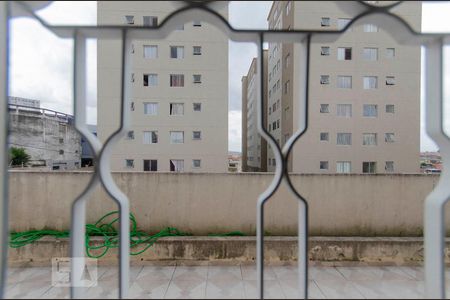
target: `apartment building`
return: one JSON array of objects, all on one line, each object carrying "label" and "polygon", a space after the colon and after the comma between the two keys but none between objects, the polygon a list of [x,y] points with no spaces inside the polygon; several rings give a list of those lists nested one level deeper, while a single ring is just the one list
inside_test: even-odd
[{"label": "apartment building", "polygon": [[[257,63],[257,58],[253,58],[252,62],[248,71],[247,75],[242,77],[242,162],[242,170],[245,172],[267,172],[267,142],[259,135],[257,128],[258,117],[257,110],[257,94],[259,86],[258,83],[257,71],[259,67]],[[265,69],[262,73],[266,75],[262,78],[267,82],[267,56],[268,50],[263,50],[263,57]],[[267,107],[267,93],[264,91],[263,96],[264,107]],[[264,111],[264,119],[267,120],[267,111]]]},{"label": "apartment building", "polygon": [[[126,79],[132,83],[132,97],[129,109],[131,116],[131,128],[127,135],[114,149],[111,161],[112,170],[121,171],[226,172],[228,167],[228,38],[217,28],[200,20],[193,21],[180,26],[163,40],[133,40],[131,52],[132,76]],[[103,142],[120,126],[121,40],[98,40],[98,136]],[[99,25],[157,26],[180,4],[175,1],[98,1],[97,19]],[[223,17],[228,19],[228,4],[226,2],[215,5]]]},{"label": "apartment building", "polygon": [[[309,93],[309,129],[295,145],[289,163],[289,170],[298,173],[415,173],[419,171],[420,129],[420,47],[401,45],[388,33],[374,24],[354,25],[333,43],[326,42],[317,35],[312,37],[310,52]],[[300,68],[299,63],[300,59],[299,46],[294,44],[269,43],[268,56],[268,130],[281,145],[298,129],[300,107],[297,105],[300,93],[297,82]],[[352,16],[334,1],[274,1],[268,17],[269,29],[292,29],[341,30],[351,21]],[[408,1],[395,8],[395,12],[417,30],[421,30],[421,2]],[[267,171],[274,171],[276,162],[270,146],[267,153]]]}]

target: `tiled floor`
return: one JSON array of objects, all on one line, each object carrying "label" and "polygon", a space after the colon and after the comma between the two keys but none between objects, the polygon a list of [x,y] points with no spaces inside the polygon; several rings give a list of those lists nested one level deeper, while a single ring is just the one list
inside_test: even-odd
[{"label": "tiled floor", "polygon": [[[248,298],[253,299],[257,297],[256,288],[256,267],[251,265],[223,266],[148,266],[132,267],[130,279],[130,298],[165,298],[169,299],[178,298]],[[421,268],[407,267],[311,267],[309,271],[309,298],[424,298],[423,272]],[[14,268],[9,270],[7,298],[69,298],[69,288],[53,287],[51,283],[51,268]],[[297,271],[295,266],[273,266],[266,267],[265,298],[298,298],[297,291]],[[86,288],[85,298],[117,298],[117,268],[109,267],[99,267],[98,272],[98,285]]]}]

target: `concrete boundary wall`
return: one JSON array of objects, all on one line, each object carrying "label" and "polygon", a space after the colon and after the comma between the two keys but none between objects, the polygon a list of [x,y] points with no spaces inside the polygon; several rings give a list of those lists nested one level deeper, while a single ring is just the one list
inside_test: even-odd
[{"label": "concrete boundary wall", "polygon": [[[131,210],[135,215],[140,229],[153,232],[169,226],[198,235],[205,235],[209,233],[220,233],[239,230],[249,235],[255,234],[257,196],[268,186],[273,178],[273,174],[243,173],[238,174],[144,173],[114,173],[113,176],[119,186],[130,198]],[[317,236],[417,236],[422,235],[423,209],[424,199],[437,183],[439,177],[434,175],[292,175],[292,180],[302,194],[308,199],[310,208],[310,235]],[[69,228],[71,203],[76,196],[80,194],[92,176],[92,172],[39,172],[11,171],[10,176],[10,230],[21,231],[33,229],[51,229],[64,230]],[[283,185],[266,207],[266,225],[265,230],[267,235],[295,235],[297,231],[297,220],[298,204]],[[89,202],[87,217],[89,223],[93,223],[104,214],[117,208],[115,204],[102,190],[98,190]],[[450,224],[446,225],[450,233]]]}]

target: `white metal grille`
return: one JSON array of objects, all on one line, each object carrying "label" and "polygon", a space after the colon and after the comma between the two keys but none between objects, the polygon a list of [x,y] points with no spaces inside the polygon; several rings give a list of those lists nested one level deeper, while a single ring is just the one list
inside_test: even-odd
[{"label": "white metal grille", "polygon": [[[112,199],[118,204],[120,213],[120,256],[119,297],[127,298],[129,281],[129,203],[127,197],[115,184],[112,178],[109,163],[112,150],[119,140],[126,135],[130,121],[129,111],[131,95],[131,76],[130,56],[133,39],[162,39],[188,21],[205,22],[218,26],[232,41],[254,43],[258,45],[258,70],[264,70],[262,55],[264,42],[287,43],[297,43],[300,47],[299,63],[300,69],[299,77],[294,84],[301,93],[298,112],[299,128],[287,141],[282,149],[265,128],[264,112],[262,93],[265,88],[261,72],[257,74],[258,91],[257,96],[258,132],[267,141],[274,153],[276,167],[274,177],[268,188],[259,197],[257,203],[257,273],[259,297],[264,298],[264,206],[283,182],[299,201],[299,223],[298,227],[299,245],[299,287],[302,297],[308,298],[308,202],[294,187],[288,173],[288,158],[295,143],[308,129],[308,108],[309,58],[311,38],[319,36],[322,41],[333,41],[353,25],[371,24],[365,29],[372,32],[380,28],[386,30],[400,43],[426,46],[426,100],[427,130],[441,150],[445,167],[438,186],[427,198],[425,208],[425,259],[427,296],[444,299],[445,293],[444,268],[444,206],[450,198],[450,139],[444,132],[442,126],[443,87],[442,48],[450,43],[450,36],[446,34],[423,34],[415,32],[404,20],[391,13],[391,9],[400,3],[379,7],[363,2],[338,1],[342,9],[359,13],[352,20],[341,25],[340,31],[329,31],[327,27],[329,20],[322,20],[322,31],[289,30],[236,30],[214,10],[214,2],[186,2],[184,6],[171,14],[156,26],[51,26],[34,14],[46,2],[11,2],[1,1],[0,6],[0,117],[0,171],[3,177],[0,181],[1,214],[0,230],[1,236],[0,259],[0,298],[4,295],[8,242],[7,143],[8,121],[7,99],[8,91],[8,57],[9,19],[19,14],[35,18],[45,27],[60,37],[74,39],[74,107],[76,128],[92,147],[97,164],[94,175],[85,190],[74,202],[72,207],[71,244],[71,256],[84,257],[84,231],[86,204],[96,186],[101,183]],[[120,128],[102,144],[86,127],[86,38],[110,39],[119,37],[122,42],[122,91]],[[72,266],[74,278],[80,278],[82,264],[78,263]],[[71,297],[76,298],[80,296],[79,290],[72,288]],[[13,5],[15,15],[10,14]]]}]

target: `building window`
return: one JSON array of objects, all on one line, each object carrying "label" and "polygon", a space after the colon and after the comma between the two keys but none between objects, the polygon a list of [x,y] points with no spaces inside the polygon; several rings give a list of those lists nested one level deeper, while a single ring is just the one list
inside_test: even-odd
[{"label": "building window", "polygon": [[131,82],[135,82],[135,75],[133,72],[131,75]]},{"label": "building window", "polygon": [[271,132],[271,123],[269,123],[268,127],[268,131]]},{"label": "building window", "polygon": [[276,130],[277,129],[276,125],[276,121],[273,121],[272,126],[272,130]]},{"label": "building window", "polygon": [[170,114],[171,116],[178,115],[184,115],[184,104],[182,103],[170,103]]},{"label": "building window", "polygon": [[320,113],[329,113],[329,104],[321,104],[320,107]]},{"label": "building window", "polygon": [[337,145],[351,145],[352,143],[352,138],[351,140],[352,134],[350,133],[337,133]]},{"label": "building window", "polygon": [[64,138],[59,138],[59,143],[62,144],[64,143]]},{"label": "building window", "polygon": [[144,103],[144,114],[147,115],[157,115],[158,111],[158,103],[146,103],[148,102]]},{"label": "building window", "polygon": [[363,58],[364,60],[373,61],[377,61],[378,59],[378,48],[364,48],[363,51]]},{"label": "building window", "polygon": [[376,173],[376,162],[363,162],[363,173]]},{"label": "building window", "polygon": [[184,87],[184,75],[182,74],[171,74],[170,77],[170,86],[173,87]]},{"label": "building window", "polygon": [[144,115],[155,116],[158,114],[158,103],[151,103],[145,102],[144,105]]},{"label": "building window", "polygon": [[126,24],[130,25],[134,25],[134,16],[130,15],[126,15],[128,16],[125,16],[125,20]]},{"label": "building window", "polygon": [[366,89],[377,89],[378,85],[377,80],[378,78],[375,76],[364,76],[363,79],[363,88]]},{"label": "building window", "polygon": [[329,133],[327,132],[321,132],[320,135],[320,141],[329,141]]},{"label": "building window", "polygon": [[395,134],[393,133],[385,133],[385,142],[388,143],[394,143],[395,141]]},{"label": "building window", "polygon": [[194,74],[193,77],[193,83],[199,83],[203,82],[201,80],[201,75],[199,74]]},{"label": "building window", "polygon": [[59,150],[59,154],[62,155],[64,155],[64,150],[60,149],[62,150]]},{"label": "building window", "polygon": [[395,48],[387,48],[386,51],[386,58],[390,59],[394,59],[395,57]]},{"label": "building window", "polygon": [[201,140],[201,131],[193,131],[193,140]]},{"label": "building window", "polygon": [[278,118],[277,123],[277,129],[280,128],[280,121]]},{"label": "building window", "polygon": [[271,166],[271,162],[272,162],[270,157],[269,159],[268,157],[268,165]]},{"label": "building window", "polygon": [[144,171],[153,171],[153,172],[157,171],[157,160],[143,160],[143,167]]},{"label": "building window", "polygon": [[[340,30],[344,29],[351,21],[351,19],[345,18],[339,18],[337,21],[337,29]],[[348,31],[350,31],[349,29]]]},{"label": "building window", "polygon": [[135,137],[134,132],[135,131],[128,131],[127,134],[127,139],[130,140],[134,140]]},{"label": "building window", "polygon": [[158,23],[158,18],[155,16],[143,16],[143,23],[144,27],[157,27]]},{"label": "building window", "polygon": [[184,170],[184,160],[179,160],[171,159],[170,162],[170,171],[173,172],[183,172]]},{"label": "building window", "polygon": [[145,45],[143,46],[144,50],[144,58],[149,59],[154,59],[158,58],[158,46],[154,45]]},{"label": "building window", "polygon": [[183,144],[184,142],[184,132],[182,131],[171,131],[170,134],[170,140],[171,144]]},{"label": "building window", "polygon": [[201,110],[201,103],[193,103],[193,111],[200,112]]},{"label": "building window", "polygon": [[193,46],[193,55],[202,55],[202,47],[200,46]]},{"label": "building window", "polygon": [[134,168],[134,160],[132,159],[127,159],[126,158],[125,163],[126,168]]},{"label": "building window", "polygon": [[157,86],[158,84],[158,75],[156,74],[143,74],[143,85],[146,86]]},{"label": "building window", "polygon": [[376,25],[372,24],[364,24],[363,29],[364,32],[378,32],[378,27]]},{"label": "building window", "polygon": [[394,162],[392,161],[386,161],[385,164],[385,168],[386,172],[394,172]]},{"label": "building window", "polygon": [[320,161],[320,170],[328,170],[328,161]]},{"label": "building window", "polygon": [[290,81],[286,81],[288,82],[285,82],[284,91],[285,94],[288,94],[290,90]]},{"label": "building window", "polygon": [[326,46],[322,46],[321,49],[321,55],[324,56],[329,56],[330,54],[330,47]]},{"label": "building window", "polygon": [[377,105],[369,104],[364,104],[363,107],[363,116],[366,117],[377,117],[378,115],[378,109]]},{"label": "building window", "polygon": [[321,20],[321,27],[329,27],[330,25],[330,18],[328,17],[322,17]]},{"label": "building window", "polygon": [[339,173],[350,173],[351,171],[351,162],[349,161],[338,161],[336,165],[336,172]]},{"label": "building window", "polygon": [[143,144],[157,144],[158,142],[158,132],[156,131],[144,131],[143,134]]},{"label": "building window", "polygon": [[386,106],[386,113],[389,113],[394,114],[395,112],[395,105],[389,104],[387,105]]},{"label": "building window", "polygon": [[195,159],[191,162],[193,162],[193,168],[201,168],[201,160],[199,159]]},{"label": "building window", "polygon": [[278,99],[276,103],[276,106],[278,110],[280,107],[280,99]]},{"label": "building window", "polygon": [[337,78],[337,86],[338,88],[347,89],[351,89],[352,87],[352,77],[350,76],[340,76],[340,74]]},{"label": "building window", "polygon": [[273,157],[272,162],[272,166],[276,166],[276,161]]},{"label": "building window", "polygon": [[352,58],[352,48],[348,47],[339,47],[337,53],[337,59],[342,61],[343,60],[351,60]]},{"label": "building window", "polygon": [[386,85],[395,85],[395,77],[393,76],[387,76],[386,79]]},{"label": "building window", "polygon": [[377,144],[377,134],[375,133],[364,133],[363,136],[363,145],[366,146],[376,146]]},{"label": "building window", "polygon": [[170,58],[177,59],[183,59],[184,57],[184,46],[170,46]]},{"label": "building window", "polygon": [[352,105],[350,104],[337,104],[336,112],[338,117],[345,117],[349,118],[352,117]]},{"label": "building window", "polygon": [[193,26],[196,27],[201,27],[202,26],[201,21],[193,21]]},{"label": "building window", "polygon": [[329,84],[329,77],[331,76],[327,75],[321,75],[320,78],[320,84],[325,85],[325,84]]},{"label": "building window", "polygon": [[135,111],[135,104],[136,103],[132,102],[130,104],[130,111]]}]

